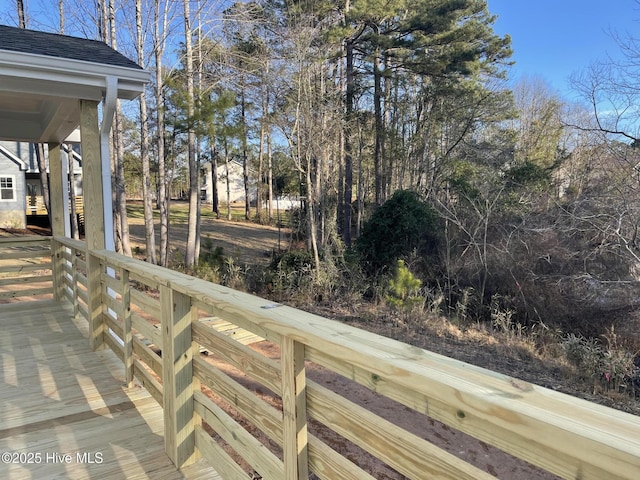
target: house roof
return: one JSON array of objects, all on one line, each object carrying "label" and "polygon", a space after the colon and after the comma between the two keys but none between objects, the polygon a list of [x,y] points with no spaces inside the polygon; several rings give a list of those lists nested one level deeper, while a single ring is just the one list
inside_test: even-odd
[{"label": "house roof", "polygon": [[16,155],[11,151],[4,145],[0,144],[0,156],[4,156],[13,162],[17,165],[20,171],[27,171],[29,167],[27,163]]},{"label": "house roof", "polygon": [[[4,141],[0,140],[0,158],[7,158],[17,165],[20,171],[24,171],[27,173],[39,173],[36,151],[36,145],[26,142]],[[73,173],[80,173],[82,170],[82,157],[77,148],[80,145],[73,145],[69,143],[64,143],[61,147],[62,151],[66,154],[65,160],[68,160],[68,155],[71,154],[73,159]],[[48,151],[46,148],[44,152],[47,171],[49,171]]]},{"label": "house roof", "polygon": [[18,28],[4,25],[0,25],[0,49],[17,52],[68,59],[73,59],[86,62],[143,70],[139,65],[102,42],[75,37]]},{"label": "house roof", "polygon": [[0,25],[0,139],[39,142],[63,142],[79,126],[80,112],[80,100],[102,101],[109,85],[117,84],[117,98],[130,100],[136,98],[143,90],[150,77],[149,73],[132,61],[103,43],[91,40]]}]

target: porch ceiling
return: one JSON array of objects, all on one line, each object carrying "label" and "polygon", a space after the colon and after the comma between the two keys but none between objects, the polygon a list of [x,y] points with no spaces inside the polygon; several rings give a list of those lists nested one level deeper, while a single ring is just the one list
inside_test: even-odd
[{"label": "porch ceiling", "polygon": [[101,42],[60,35],[21,29],[0,25],[0,140],[13,140],[39,142],[64,142],[80,124],[80,100],[102,101],[106,93],[108,78],[117,77],[117,97],[123,99],[134,99],[142,92],[150,77],[148,73],[133,62]]}]

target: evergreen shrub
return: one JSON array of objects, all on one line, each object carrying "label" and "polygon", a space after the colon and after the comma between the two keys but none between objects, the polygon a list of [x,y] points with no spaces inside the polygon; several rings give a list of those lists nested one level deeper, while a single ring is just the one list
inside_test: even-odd
[{"label": "evergreen shrub", "polygon": [[407,190],[399,190],[387,201],[375,210],[370,219],[365,224],[361,233],[355,244],[355,249],[360,257],[363,270],[370,275],[378,275],[392,270],[395,266],[397,261],[414,253],[428,262],[436,260],[441,228],[437,212],[415,192]]}]

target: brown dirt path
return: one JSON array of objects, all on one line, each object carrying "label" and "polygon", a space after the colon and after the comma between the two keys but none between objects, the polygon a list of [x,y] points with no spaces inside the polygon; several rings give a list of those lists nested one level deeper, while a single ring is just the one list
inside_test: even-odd
[{"label": "brown dirt path", "polygon": [[[268,263],[272,252],[287,248],[289,240],[289,230],[254,223],[230,221],[221,219],[203,219],[201,226],[201,243],[203,250],[210,239],[212,248],[222,247],[224,255],[231,256],[245,263]],[[187,230],[187,225],[183,223],[175,223],[170,225],[170,249],[174,252],[184,252],[186,246]],[[142,218],[129,218],[130,237],[132,249],[138,248],[142,251],[146,249],[144,224]],[[156,245],[159,245],[159,224],[155,224]]]}]

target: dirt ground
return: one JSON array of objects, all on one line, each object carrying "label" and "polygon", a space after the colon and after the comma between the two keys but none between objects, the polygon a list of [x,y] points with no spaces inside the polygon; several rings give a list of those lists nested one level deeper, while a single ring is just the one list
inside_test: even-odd
[{"label": "dirt ground", "polygon": [[[204,219],[201,225],[201,248],[204,249],[210,241],[213,248],[222,247],[224,255],[232,256],[246,263],[268,263],[272,251],[278,251],[287,247],[289,241],[288,230],[254,223],[230,221],[221,219]],[[144,223],[142,218],[134,218],[129,220],[130,237],[132,250],[137,247],[142,251],[146,249]],[[170,249],[175,252],[184,252],[186,244],[187,232],[187,224],[171,224],[170,229]],[[156,245],[159,245],[159,225],[156,224],[155,230],[156,236]]]}]

